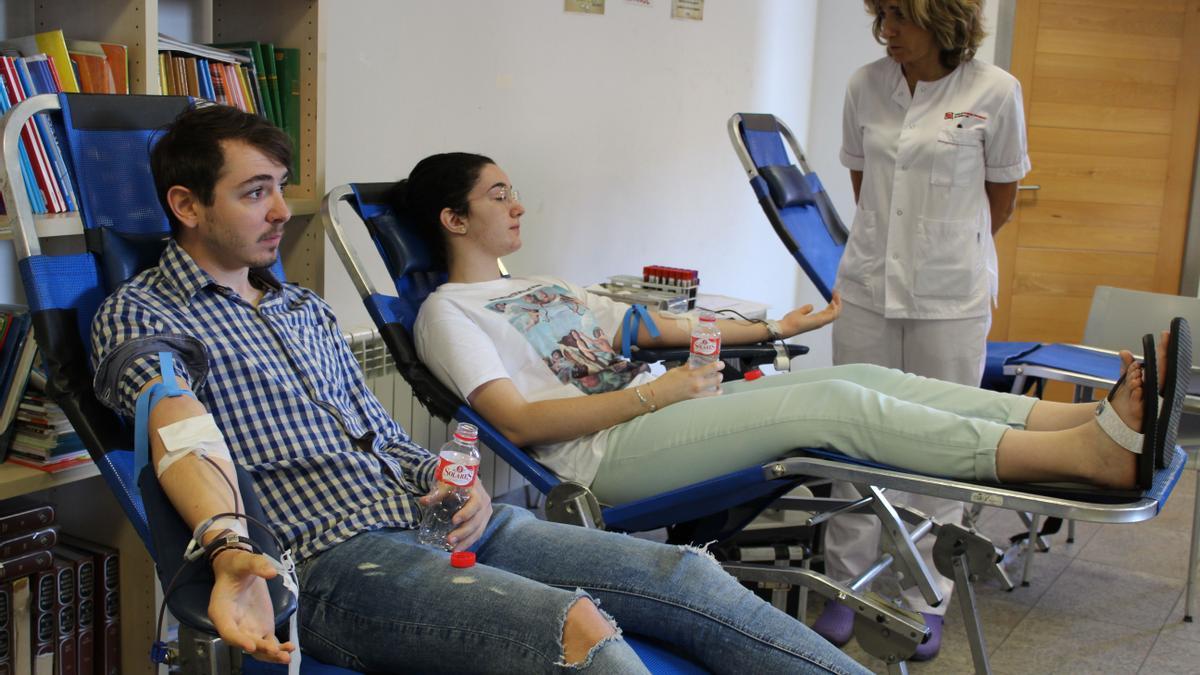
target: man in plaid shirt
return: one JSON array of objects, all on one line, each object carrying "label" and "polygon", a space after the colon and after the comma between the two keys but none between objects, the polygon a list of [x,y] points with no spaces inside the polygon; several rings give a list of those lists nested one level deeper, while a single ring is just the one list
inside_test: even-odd
[{"label": "man in plaid shirt", "polygon": [[[698,551],[538,520],[522,508],[495,506],[477,480],[447,542],[452,549],[476,551],[479,564],[463,571],[450,568],[446,553],[416,543],[421,503],[430,500],[437,457],[411,441],[370,392],[328,305],[312,291],[279,281],[270,273],[290,213],[282,195],[291,153],[286,135],[260,118],[220,105],[184,112],[162,136],[152,153],[152,169],[174,234],[157,266],[141,273],[106,300],[92,325],[97,393],[103,402],[131,418],[138,398],[161,379],[158,353],[172,352],[177,385],[196,394],[162,399],[150,412],[151,457],[164,489],[190,528],[240,506],[232,492],[234,460],[251,472],[272,527],[299,558],[301,636],[307,651],[328,662],[368,671],[525,672],[647,672],[599,601],[628,629],[671,643],[713,671],[751,664],[760,672],[861,672],[860,667],[798,622],[762,602]],[[295,645],[277,641],[265,581],[277,572],[263,557],[236,545],[216,548],[210,558],[216,578],[208,611],[223,639],[266,661],[287,662]],[[208,414],[216,428],[199,454],[174,442],[187,424],[204,424]],[[207,543],[243,526],[232,519],[205,532]]]}]

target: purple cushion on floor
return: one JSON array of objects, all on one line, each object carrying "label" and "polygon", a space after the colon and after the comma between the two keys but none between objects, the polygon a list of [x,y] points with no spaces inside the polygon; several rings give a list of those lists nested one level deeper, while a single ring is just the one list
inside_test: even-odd
[{"label": "purple cushion on floor", "polygon": [[849,641],[853,630],[854,614],[850,607],[834,601],[828,601],[823,612],[813,626],[814,631],[836,646],[841,647]]},{"label": "purple cushion on floor", "polygon": [[921,615],[930,629],[931,633],[928,640],[918,646],[916,651],[910,660],[915,661],[929,661],[939,653],[942,637],[944,617],[939,615],[921,612]]}]

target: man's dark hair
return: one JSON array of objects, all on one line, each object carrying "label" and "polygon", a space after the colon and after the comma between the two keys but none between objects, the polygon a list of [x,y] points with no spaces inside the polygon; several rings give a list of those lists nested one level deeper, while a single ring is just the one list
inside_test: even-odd
[{"label": "man's dark hair", "polygon": [[160,202],[168,217],[173,236],[177,236],[181,225],[168,204],[167,193],[172,186],[181,186],[190,190],[204,206],[210,206],[214,200],[214,188],[221,174],[225,161],[221,143],[227,139],[244,142],[285,167],[291,166],[291,143],[286,133],[261,117],[225,105],[211,105],[185,111],[166,127],[151,152],[151,166]]},{"label": "man's dark hair", "polygon": [[447,266],[447,244],[440,217],[442,210],[447,208],[464,217],[468,212],[468,195],[476,183],[483,168],[494,163],[489,157],[472,153],[455,152],[434,155],[421,160],[412,170],[408,178],[398,181],[390,190],[387,199],[398,217],[407,218],[417,228],[425,242],[434,263],[443,269]]}]

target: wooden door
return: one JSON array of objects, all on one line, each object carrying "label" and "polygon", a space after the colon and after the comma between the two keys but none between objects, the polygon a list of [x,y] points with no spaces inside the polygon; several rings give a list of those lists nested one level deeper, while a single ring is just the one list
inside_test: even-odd
[{"label": "wooden door", "polygon": [[1040,185],[1040,190],[1019,192],[1017,213],[996,239],[1000,262],[1000,296],[990,339],[1080,342],[1095,286],[1105,285],[1167,293],[1178,293],[1200,112],[1200,0],[1019,0],[1016,9],[1012,71],[1023,86],[1032,170],[1021,185]]}]

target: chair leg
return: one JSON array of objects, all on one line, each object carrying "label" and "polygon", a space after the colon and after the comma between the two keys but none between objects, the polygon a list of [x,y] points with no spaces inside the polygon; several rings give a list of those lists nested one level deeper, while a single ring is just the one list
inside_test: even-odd
[{"label": "chair leg", "polygon": [[990,673],[986,644],[970,574],[968,568],[968,562],[966,554],[960,553],[953,560],[956,584],[959,594],[959,601],[969,642],[976,673]]},{"label": "chair leg", "polygon": [[1026,587],[1030,585],[1029,578],[1034,554],[1037,549],[1037,541],[1039,536],[1038,527],[1039,515],[1033,514],[1030,518],[1029,536],[1026,543],[1027,555],[1024,564],[1021,582],[1021,586]]},{"label": "chair leg", "polygon": [[944,599],[939,588],[934,584],[932,576],[922,557],[916,548],[914,537],[908,530],[895,510],[878,487],[867,485],[855,485],[860,493],[874,497],[871,507],[881,522],[881,545],[885,545],[885,550],[893,554],[900,570],[908,576],[908,581],[916,585],[927,603],[931,606],[939,606]]},{"label": "chair leg", "polygon": [[229,647],[218,637],[181,625],[179,629],[179,675],[240,675],[242,671],[242,650]]},{"label": "chair leg", "polygon": [[[1193,518],[1188,566],[1188,575],[1185,590],[1185,610],[1183,620],[1189,623],[1193,621],[1194,591],[1194,585],[1197,574],[1197,559],[1200,554],[1200,487],[1193,498],[1194,502]],[[1198,473],[1197,483],[1200,484],[1200,469],[1192,469]]]},{"label": "chair leg", "polygon": [[943,575],[954,578],[974,663],[976,673],[990,673],[985,641],[973,586],[975,580],[985,578],[997,580],[1008,590],[1013,586],[1001,564],[1002,552],[989,540],[975,532],[950,525],[940,528],[934,550],[935,565]]}]

